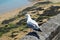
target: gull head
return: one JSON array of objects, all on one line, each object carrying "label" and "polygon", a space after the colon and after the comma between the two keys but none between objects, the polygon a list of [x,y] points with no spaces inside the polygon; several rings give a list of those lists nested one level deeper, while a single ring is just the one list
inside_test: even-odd
[{"label": "gull head", "polygon": [[26,16],[30,16],[30,14],[26,14]]},{"label": "gull head", "polygon": [[30,14],[26,14],[26,18],[30,17]]},{"label": "gull head", "polygon": [[30,17],[31,19],[30,14],[26,14],[26,19],[30,19]]}]

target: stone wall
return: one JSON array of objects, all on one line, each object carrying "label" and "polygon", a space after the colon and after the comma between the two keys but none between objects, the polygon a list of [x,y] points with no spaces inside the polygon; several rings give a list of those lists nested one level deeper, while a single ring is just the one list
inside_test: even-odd
[{"label": "stone wall", "polygon": [[42,31],[43,32],[38,32],[36,31],[28,33],[26,36],[21,39],[22,40],[59,40],[60,38],[60,14],[57,15],[53,17],[45,23],[40,26],[40,27]]},{"label": "stone wall", "polygon": [[55,40],[60,40],[60,32],[52,39]]}]

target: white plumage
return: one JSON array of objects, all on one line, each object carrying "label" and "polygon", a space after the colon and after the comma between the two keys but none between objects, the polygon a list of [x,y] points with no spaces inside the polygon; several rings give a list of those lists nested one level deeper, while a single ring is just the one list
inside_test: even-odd
[{"label": "white plumage", "polygon": [[30,15],[28,14],[26,14],[27,22],[27,26],[33,29],[33,30],[40,31],[41,31],[39,26],[37,22],[35,20],[31,19]]}]

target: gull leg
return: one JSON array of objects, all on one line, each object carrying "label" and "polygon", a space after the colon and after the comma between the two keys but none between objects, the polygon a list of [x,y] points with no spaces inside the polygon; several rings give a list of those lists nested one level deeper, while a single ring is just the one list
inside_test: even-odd
[{"label": "gull leg", "polygon": [[31,27],[30,32],[32,32],[32,28]]},{"label": "gull leg", "polygon": [[32,31],[35,32],[35,30]]},{"label": "gull leg", "polygon": [[32,30],[34,29],[30,28],[30,32],[34,31]]},{"label": "gull leg", "polygon": [[35,32],[35,30],[31,28],[30,27],[30,32]]},{"label": "gull leg", "polygon": [[30,33],[31,32],[31,28],[29,28]]}]

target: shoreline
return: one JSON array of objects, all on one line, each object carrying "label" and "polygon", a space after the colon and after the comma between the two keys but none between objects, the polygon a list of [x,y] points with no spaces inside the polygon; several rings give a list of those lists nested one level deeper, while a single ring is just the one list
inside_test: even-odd
[{"label": "shoreline", "polygon": [[15,16],[19,14],[19,12],[25,9],[25,8],[33,6],[35,3],[38,3],[36,2],[34,3],[32,3],[19,8],[17,8],[14,10],[13,10],[0,14],[0,22],[3,22],[1,21],[6,20]]},{"label": "shoreline", "polygon": [[[30,7],[39,2],[34,2],[35,3],[30,2],[32,3],[19,8],[17,8],[13,10],[0,14],[0,22],[3,22],[1,21],[9,19],[19,14],[19,12],[23,10],[28,7]],[[42,1],[38,1],[40,2]],[[55,5],[57,5],[56,3]],[[53,5],[53,4],[52,3],[52,5]],[[58,3],[58,5],[59,5],[59,4]]]}]

